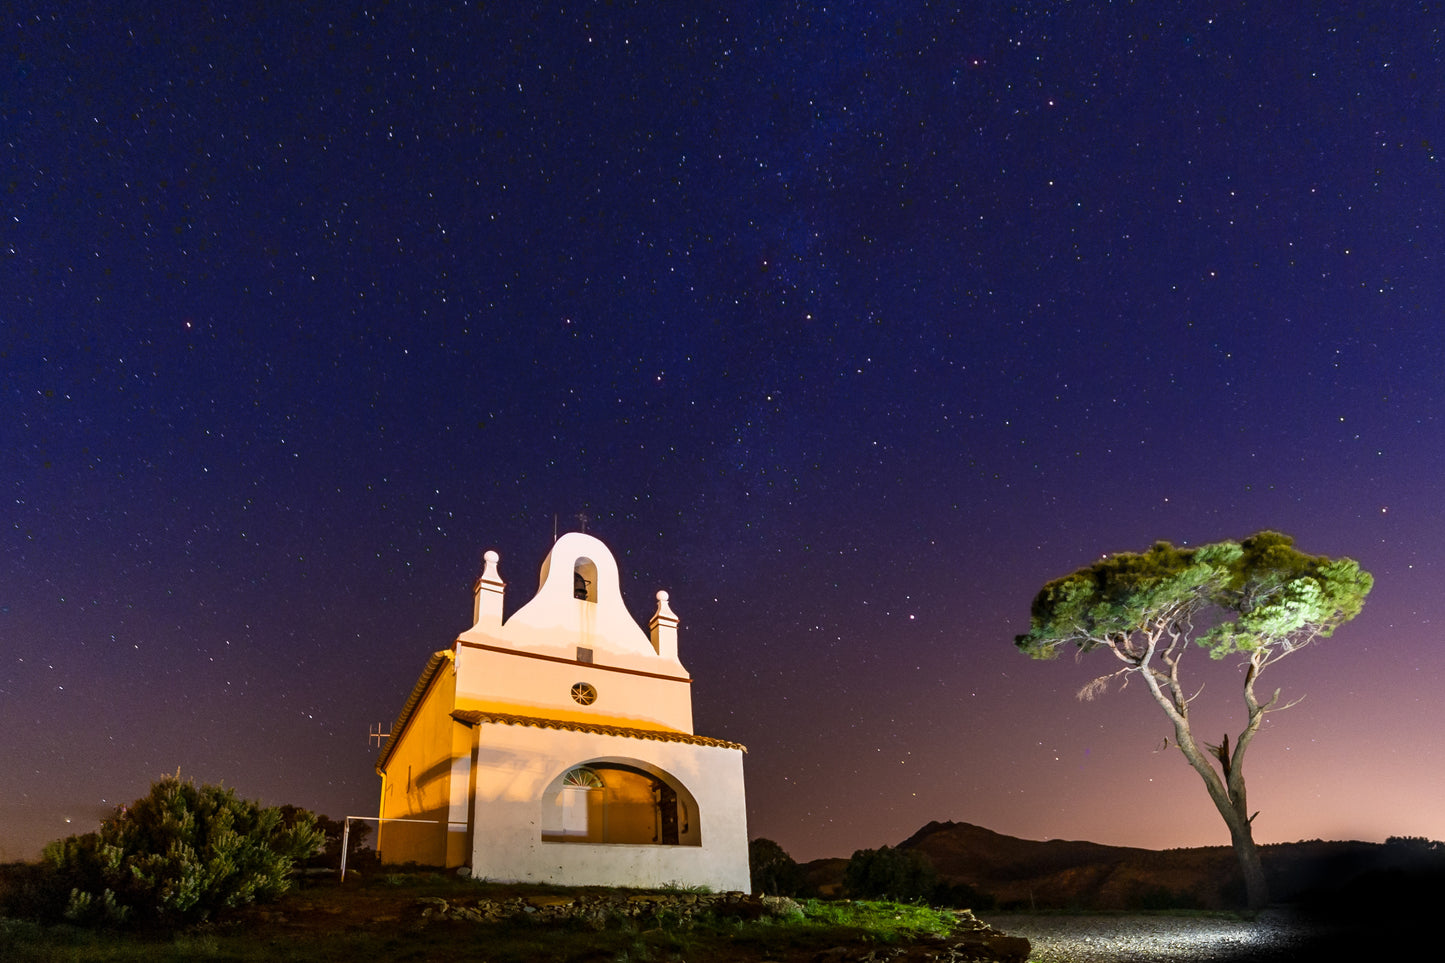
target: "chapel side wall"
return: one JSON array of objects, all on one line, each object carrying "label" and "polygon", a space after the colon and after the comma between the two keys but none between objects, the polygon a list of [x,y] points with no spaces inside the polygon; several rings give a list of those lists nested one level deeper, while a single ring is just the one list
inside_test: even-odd
[{"label": "chapel side wall", "polygon": [[[453,780],[459,750],[456,730],[466,730],[450,717],[456,677],[452,665],[443,665],[413,713],[387,763],[376,848],[384,863],[414,862],[431,866],[460,866],[465,857],[465,848],[449,844],[448,824],[454,815]],[[399,818],[431,820],[431,823],[401,823],[384,821]],[[469,743],[462,758],[470,765]]]},{"label": "chapel side wall", "polygon": [[[750,884],[741,750],[731,748],[519,726],[483,725],[478,738],[473,873],[477,879],[634,887],[705,886],[718,891],[748,891]],[[596,760],[645,763],[656,766],[680,783],[696,800],[700,845],[604,844],[541,841],[543,793],[552,781],[569,769]]]},{"label": "chapel side wall", "polygon": [[[687,733],[693,732],[691,682],[684,678],[663,678],[609,669],[606,665],[539,659],[525,655],[480,648],[459,641],[456,689],[459,707],[609,725],[668,728]],[[581,706],[570,697],[573,684],[586,681],[595,687],[599,696],[591,706]]]}]

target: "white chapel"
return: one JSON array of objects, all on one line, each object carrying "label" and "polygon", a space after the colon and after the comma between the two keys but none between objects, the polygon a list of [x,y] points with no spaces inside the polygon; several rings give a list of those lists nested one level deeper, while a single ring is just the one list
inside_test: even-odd
[{"label": "white chapel", "polygon": [[558,538],[542,565],[537,594],[505,621],[497,552],[489,551],[475,591],[473,625],[429,660],[394,725],[375,767],[382,780],[377,848],[383,862],[468,867],[475,879],[637,887],[705,886],[719,892],[750,889],[741,744],[693,734],[691,679],[678,658],[678,620],[661,590],[647,633],[632,619],[622,600],[616,559],[599,539],[576,531]]}]

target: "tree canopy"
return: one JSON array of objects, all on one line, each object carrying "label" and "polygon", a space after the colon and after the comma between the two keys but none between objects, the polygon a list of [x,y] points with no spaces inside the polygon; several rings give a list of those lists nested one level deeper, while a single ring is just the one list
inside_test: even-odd
[{"label": "tree canopy", "polygon": [[1239,542],[1226,541],[1190,548],[1159,541],[1146,552],[1106,555],[1097,562],[1046,584],[1032,601],[1030,631],[1016,637],[1015,644],[1033,658],[1052,658],[1069,643],[1084,651],[1107,645],[1123,655],[1141,655],[1151,641],[1176,641],[1193,633],[1195,620],[1212,609],[1219,618],[1193,637],[1214,658],[1265,651],[1269,662],[1331,633],[1358,614],[1374,581],[1353,559],[1305,555],[1294,548],[1290,536],[1265,530]]}]

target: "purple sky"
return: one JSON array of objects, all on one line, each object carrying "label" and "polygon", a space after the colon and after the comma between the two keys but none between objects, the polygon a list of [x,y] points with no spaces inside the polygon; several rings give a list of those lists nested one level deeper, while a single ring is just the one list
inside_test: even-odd
[{"label": "purple sky", "polygon": [[[1218,816],[1139,686],[1084,704],[1073,697],[1107,657],[1034,664],[1012,649],[1037,588],[1103,553],[1285,530],[1305,552],[1356,557],[1377,579],[1362,617],[1265,676],[1303,704],[1272,716],[1248,763],[1257,839],[1445,837],[1442,566],[1445,241],[1443,21],[1425,5],[1363,4],[1340,16],[1201,4],[742,4],[662,13],[653,5],[251,4],[243,15],[214,4],[21,4],[6,13],[0,93],[0,479],[6,493],[0,559],[0,859],[28,858],[173,772],[336,816],[374,813],[379,790],[368,728],[391,722],[428,657],[467,627],[481,552],[500,551],[510,610],[529,598],[556,525],[595,533],[617,554],[629,607],[645,623],[657,588],[670,591],[701,733],[746,743],[750,829],[805,859],[898,842],[930,819],[967,821],[1013,835],[1165,848],[1228,843]],[[1197,655],[1201,736],[1238,730],[1238,668]]]}]

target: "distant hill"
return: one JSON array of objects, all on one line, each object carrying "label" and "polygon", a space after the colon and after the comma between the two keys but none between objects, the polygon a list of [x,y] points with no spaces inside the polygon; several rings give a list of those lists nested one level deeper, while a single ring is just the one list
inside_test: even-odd
[{"label": "distant hill", "polygon": [[[930,822],[896,847],[926,853],[943,881],[967,886],[998,908],[1101,910],[1234,907],[1242,904],[1243,888],[1232,848],[1225,846],[1160,851],[1065,840],[1034,841],[1003,835],[966,822]],[[1357,902],[1410,878],[1410,893],[1439,892],[1435,884],[1445,876],[1445,846],[1423,840],[1393,840],[1388,843],[1315,841],[1261,846],[1261,851],[1273,898],[1280,903],[1348,896]],[[804,867],[810,880],[826,894],[839,891],[847,859],[815,860]]]}]

